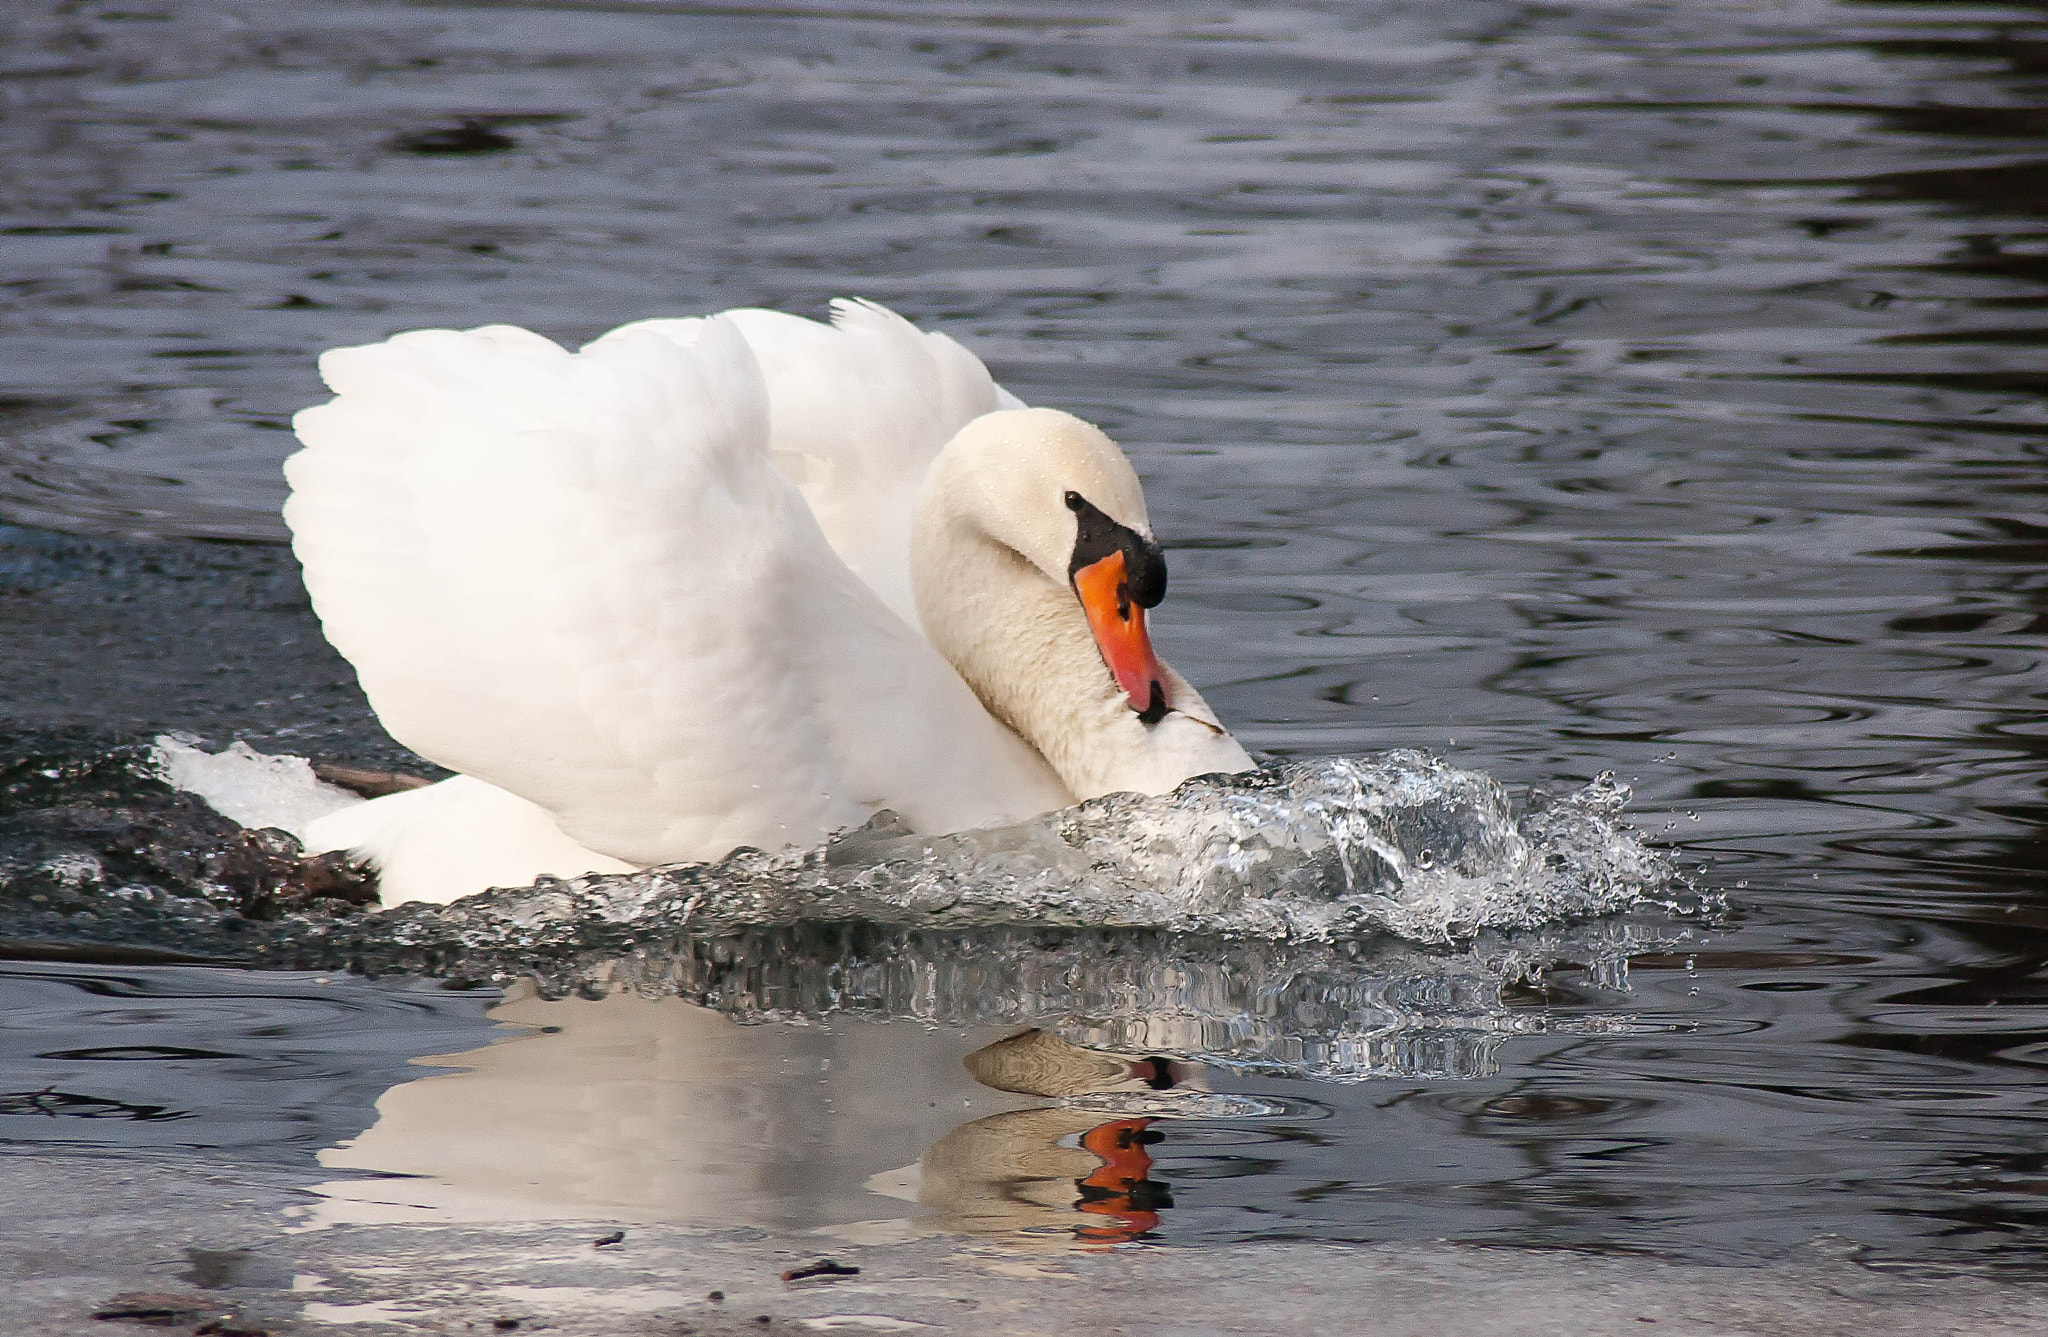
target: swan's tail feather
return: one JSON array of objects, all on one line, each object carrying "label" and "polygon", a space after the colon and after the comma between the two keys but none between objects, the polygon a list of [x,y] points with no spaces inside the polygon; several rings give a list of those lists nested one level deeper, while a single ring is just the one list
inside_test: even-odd
[{"label": "swan's tail feather", "polygon": [[363,802],[313,821],[305,838],[309,854],[345,849],[378,868],[380,901],[387,907],[415,901],[441,905],[495,887],[527,886],[543,875],[573,877],[588,873],[634,872],[636,866],[587,849],[565,835],[548,811],[472,777],[459,776],[440,783]]}]

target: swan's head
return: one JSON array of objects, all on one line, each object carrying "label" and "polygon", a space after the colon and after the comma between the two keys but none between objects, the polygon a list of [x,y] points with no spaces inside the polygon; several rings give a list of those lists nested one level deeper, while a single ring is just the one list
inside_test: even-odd
[{"label": "swan's head", "polygon": [[[1164,717],[1171,705],[1167,677],[1150,644],[1144,611],[1161,603],[1167,587],[1164,556],[1152,537],[1140,482],[1121,450],[1101,429],[1058,410],[1034,408],[987,413],[962,428],[936,460],[925,485],[928,500],[940,499],[955,518],[971,524],[1077,598],[1104,663],[1139,717],[1149,725]],[[945,580],[945,573],[928,572],[921,579]]]}]

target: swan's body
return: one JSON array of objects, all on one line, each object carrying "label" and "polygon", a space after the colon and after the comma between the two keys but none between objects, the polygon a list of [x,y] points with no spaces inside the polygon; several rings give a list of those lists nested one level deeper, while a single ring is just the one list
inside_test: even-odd
[{"label": "swan's body", "polygon": [[[286,516],[326,635],[355,667],[373,707],[395,739],[463,775],[440,785],[371,801],[314,823],[312,848],[360,850],[380,867],[386,901],[439,900],[534,878],[721,857],[736,846],[807,845],[886,806],[934,833],[1015,820],[1116,789],[1162,792],[1191,775],[1251,765],[1192,688],[1153,659],[1122,579],[1156,558],[1136,477],[1109,439],[1068,414],[1019,408],[967,351],[873,306],[841,304],[835,328],[767,311],[626,326],[574,354],[524,330],[423,331],[323,356],[320,369],[338,398],[299,415]],[[1078,542],[1105,560],[1081,572]],[[1087,612],[1076,591],[1098,589]]]}]

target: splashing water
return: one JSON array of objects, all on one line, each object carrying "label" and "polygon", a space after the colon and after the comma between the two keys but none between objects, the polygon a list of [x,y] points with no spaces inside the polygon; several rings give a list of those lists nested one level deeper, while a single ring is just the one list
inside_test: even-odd
[{"label": "splashing water", "polygon": [[153,753],[163,779],[177,790],[204,794],[215,811],[245,827],[270,827],[283,830],[302,840],[312,821],[355,804],[356,796],[318,781],[308,761],[296,756],[265,756],[238,739],[224,752],[211,755],[185,737],[167,735],[157,738]]},{"label": "splashing water", "polygon": [[371,913],[279,890],[297,844],[281,831],[245,831],[173,785],[183,776],[229,777],[228,804],[254,802],[307,777],[262,755],[172,753],[160,749],[71,767],[30,764],[0,790],[1,939],[191,954],[255,965],[437,974],[478,982],[532,978],[545,993],[673,992],[745,1020],[816,1019],[846,1012],[940,1023],[1040,1024],[1085,1047],[1167,1054],[1340,1081],[1392,1074],[1474,1076],[1491,1070],[1498,1045],[1515,1035],[1628,1025],[1626,1018],[1556,1014],[1514,1002],[1511,987],[1559,968],[1583,972],[1595,989],[1626,993],[1629,956],[1668,945],[1669,918],[1616,915],[1645,903],[1692,909],[1672,867],[1618,818],[1628,791],[1608,777],[1562,795],[1536,791],[1518,815],[1496,781],[1415,751],[1275,763],[1251,774],[1194,779],[1167,796],[1113,795],[1009,827],[930,837],[909,833],[889,813],[808,851],[738,851],[722,861],[497,890],[443,907],[415,903]]},{"label": "splashing water", "polygon": [[1013,826],[931,837],[908,833],[888,813],[813,850],[773,855],[744,849],[717,863],[675,866],[622,876],[545,879],[532,888],[495,891],[444,907],[410,905],[362,920],[309,923],[291,937],[290,960],[313,961],[397,948],[406,968],[444,971],[464,960],[527,972],[567,956],[626,952],[643,943],[805,922],[854,922],[938,929],[1018,925],[1135,929],[1300,942],[1332,942],[1390,933],[1415,942],[1448,943],[1479,932],[1595,917],[1655,898],[1674,882],[1673,868],[1616,817],[1628,791],[1607,777],[1562,798],[1539,795],[1518,820],[1498,783],[1420,752],[1396,751],[1365,757],[1283,762],[1246,775],[1197,778],[1165,796],[1112,795]]},{"label": "splashing water", "polygon": [[[39,839],[10,854],[22,876],[0,876],[0,934],[143,943],[277,965],[337,966],[490,977],[559,971],[569,961],[614,957],[647,945],[797,923],[859,923],[929,930],[1012,926],[1129,929],[1296,943],[1344,942],[1389,933],[1416,943],[1451,943],[1484,932],[1592,918],[1663,896],[1676,880],[1672,866],[1618,818],[1628,791],[1607,776],[1563,796],[1537,791],[1519,817],[1496,781],[1417,751],[1395,751],[1370,756],[1278,762],[1246,775],[1195,778],[1167,796],[1112,795],[1011,826],[932,837],[910,833],[888,812],[813,849],[772,854],[744,848],[717,862],[503,888],[444,907],[412,904],[358,916],[339,904],[302,908],[223,885],[214,861],[135,860]],[[157,790],[154,805],[197,804],[192,795],[163,792],[194,764],[166,773],[161,755],[131,765],[133,785]],[[29,861],[99,859],[92,878],[38,874]],[[271,786],[277,761],[250,754]],[[129,823],[162,825],[166,814],[152,811]],[[7,820],[37,826],[35,813]]]}]

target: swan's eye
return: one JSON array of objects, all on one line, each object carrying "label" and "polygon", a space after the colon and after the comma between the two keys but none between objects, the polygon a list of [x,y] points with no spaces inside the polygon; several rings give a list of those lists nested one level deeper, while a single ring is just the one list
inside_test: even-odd
[{"label": "swan's eye", "polygon": [[1066,503],[1077,515],[1076,540],[1069,566],[1069,577],[1115,553],[1123,554],[1125,579],[1118,593],[1120,618],[1129,619],[1129,602],[1145,608],[1157,607],[1165,595],[1167,579],[1165,562],[1156,542],[1113,520],[1076,492],[1065,493]]}]

